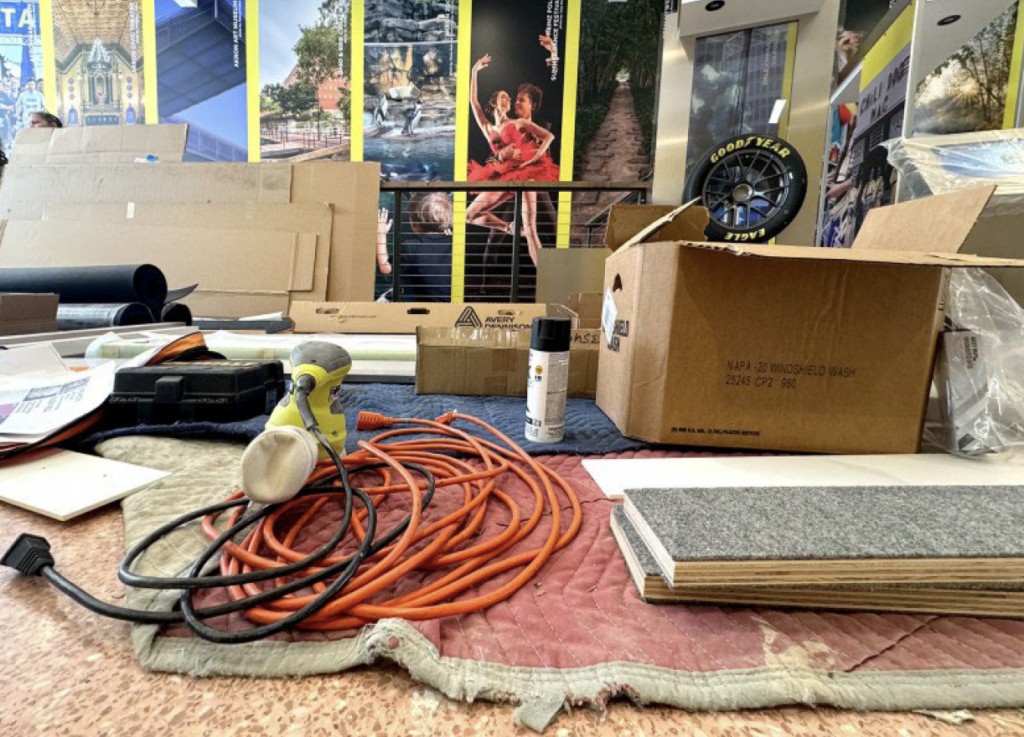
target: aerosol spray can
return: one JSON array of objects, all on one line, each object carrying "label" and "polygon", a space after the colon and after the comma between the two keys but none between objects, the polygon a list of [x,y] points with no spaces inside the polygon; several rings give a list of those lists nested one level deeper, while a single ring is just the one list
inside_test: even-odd
[{"label": "aerosol spray can", "polygon": [[563,441],[569,370],[569,355],[571,340],[571,320],[567,318],[542,317],[533,319],[527,383],[527,410],[525,434],[528,441],[543,443],[556,443]]}]

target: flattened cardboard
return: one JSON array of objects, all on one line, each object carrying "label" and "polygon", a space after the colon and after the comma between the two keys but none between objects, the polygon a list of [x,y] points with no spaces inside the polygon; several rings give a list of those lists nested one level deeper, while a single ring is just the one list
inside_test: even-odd
[{"label": "flattened cardboard", "polygon": [[307,290],[292,290],[291,299],[322,301],[326,298],[332,227],[334,218],[331,206],[321,203],[282,204],[278,203],[157,203],[132,201],[125,203],[77,204],[56,203],[47,205],[43,214],[44,220],[77,221],[89,221],[122,225],[180,227],[189,227],[199,224],[210,228],[266,232],[270,231],[315,234],[315,263],[312,273],[312,287]]},{"label": "flattened cardboard", "polygon": [[172,203],[326,203],[334,207],[326,298],[340,300],[371,300],[376,259],[376,211],[379,194],[379,165],[374,163],[312,162],[300,164],[195,163],[60,165],[11,163],[6,169],[0,192],[0,219],[41,219],[48,203],[112,203],[133,202]]},{"label": "flattened cardboard", "polygon": [[[531,334],[529,330],[458,328],[435,328],[419,327],[417,333],[416,394],[450,394],[468,396],[526,396],[529,351]],[[600,334],[598,329],[573,330],[570,354],[568,392],[570,397],[593,398],[596,393]]]},{"label": "flattened cardboard", "polygon": [[[850,453],[913,453],[918,450],[938,334],[942,324],[948,271],[943,267],[993,264],[1020,267],[1022,262],[980,258],[951,251],[947,240],[931,253],[860,244],[849,250],[679,242],[650,242],[651,232],[639,225],[639,212],[631,211],[629,228],[618,228],[616,207],[608,230],[623,243],[606,263],[605,289],[614,307],[602,341],[597,402],[625,434],[653,442],[809,452]],[[885,215],[890,223],[923,217],[917,210]],[[977,212],[982,196],[963,204],[960,212]],[[649,217],[657,221],[665,210],[651,209]]]},{"label": "flattened cardboard", "polygon": [[530,304],[471,303],[387,303],[365,302],[296,302],[292,306],[288,316],[294,321],[296,333],[314,333],[323,332],[387,334],[414,334],[418,327],[452,328],[457,327],[484,328],[527,329],[531,327],[533,318],[549,315],[548,305]]},{"label": "flattened cardboard", "polygon": [[0,335],[18,335],[57,330],[56,318],[58,303],[58,295],[52,294],[0,293]]},{"label": "flattened cardboard", "polygon": [[603,284],[604,276],[604,263],[611,252],[606,248],[570,248],[566,249],[548,248],[539,250],[538,257],[536,299],[538,303],[567,305],[571,295],[582,293],[599,293]]},{"label": "flattened cardboard", "polygon": [[79,126],[56,129],[41,129],[25,128],[18,132],[15,141],[18,163],[78,164],[85,163],[135,163],[136,159],[153,155],[161,162],[179,162],[183,160],[187,137],[187,125],[182,124]]},{"label": "flattened cardboard", "polygon": [[130,201],[160,203],[247,203],[287,203],[291,201],[292,167],[281,164],[210,163],[112,164],[24,164],[14,161],[5,168],[0,194],[0,219],[40,220],[49,203],[121,203]]},{"label": "flattened cardboard", "polygon": [[[311,285],[316,243],[300,234],[277,232],[230,231],[201,228],[113,225],[83,222],[39,221],[7,221],[0,247],[0,267],[101,265],[135,263],[151,263],[162,268],[170,284],[185,284],[199,277],[201,287],[184,301],[198,316],[233,317],[288,309],[290,291]],[[251,264],[254,268],[240,268],[238,264]]]},{"label": "flattened cardboard", "polygon": [[329,203],[333,208],[334,218],[331,239],[330,268],[327,292],[327,300],[372,301],[376,261],[377,226],[376,215],[379,202],[380,164],[367,162],[310,162],[293,165],[290,200],[295,203]]}]

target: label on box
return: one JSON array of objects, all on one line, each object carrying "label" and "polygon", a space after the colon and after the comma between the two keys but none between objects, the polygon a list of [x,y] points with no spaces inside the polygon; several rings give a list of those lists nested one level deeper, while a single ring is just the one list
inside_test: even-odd
[{"label": "label on box", "polygon": [[609,287],[606,291],[602,311],[602,328],[607,342],[610,347],[613,343],[615,334],[615,327],[617,315],[617,309],[615,305],[612,291]]}]

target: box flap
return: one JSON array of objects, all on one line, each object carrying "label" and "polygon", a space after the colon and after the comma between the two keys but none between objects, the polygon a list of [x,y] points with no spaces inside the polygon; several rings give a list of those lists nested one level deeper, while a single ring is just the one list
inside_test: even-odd
[{"label": "box flap", "polygon": [[700,200],[694,200],[681,206],[643,205],[615,205],[610,211],[605,240],[606,245],[613,250],[625,249],[642,242],[679,241],[698,241],[703,239],[709,217],[706,209],[696,204]]},{"label": "box flap", "polygon": [[996,189],[993,184],[872,209],[868,214],[852,246],[852,250],[893,251],[954,254],[961,249]]},{"label": "box flap", "polygon": [[948,267],[995,267],[1024,268],[1024,259],[1007,259],[982,257],[969,254],[866,249],[816,248],[812,247],[698,242],[684,242],[677,245],[687,248],[718,251],[736,256],[776,259],[910,265]]}]

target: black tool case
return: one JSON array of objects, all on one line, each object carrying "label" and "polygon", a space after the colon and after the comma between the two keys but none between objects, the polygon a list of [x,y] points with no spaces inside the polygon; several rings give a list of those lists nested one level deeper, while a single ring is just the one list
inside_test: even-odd
[{"label": "black tool case", "polygon": [[120,424],[168,424],[178,422],[209,422],[222,423],[249,419],[269,412],[284,394],[285,384],[282,362],[275,360],[208,360],[191,362],[170,362],[158,365],[120,369],[116,372],[113,391],[109,401],[109,415]]}]

